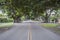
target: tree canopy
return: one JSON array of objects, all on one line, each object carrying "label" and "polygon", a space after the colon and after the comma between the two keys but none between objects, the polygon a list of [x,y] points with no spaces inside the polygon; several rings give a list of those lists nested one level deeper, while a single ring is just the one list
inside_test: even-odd
[{"label": "tree canopy", "polygon": [[60,9],[60,0],[7,0],[3,1],[4,2],[0,5],[4,5],[4,9],[7,11],[8,15],[14,19],[14,20],[18,20],[16,19],[21,20],[20,18],[23,16],[27,16],[29,19],[36,18],[43,14],[45,12],[47,11],[45,10],[51,10],[51,8],[53,12],[53,10],[57,10]]}]

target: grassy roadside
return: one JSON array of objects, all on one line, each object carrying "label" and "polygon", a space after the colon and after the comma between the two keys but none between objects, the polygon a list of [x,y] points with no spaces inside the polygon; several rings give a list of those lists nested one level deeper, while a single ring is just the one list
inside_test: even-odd
[{"label": "grassy roadside", "polygon": [[13,25],[13,23],[0,23],[0,33],[2,33],[10,29]]},{"label": "grassy roadside", "polygon": [[47,23],[43,23],[45,24],[41,24],[41,26],[48,28],[57,27],[59,24]]},{"label": "grassy roadside", "polygon": [[1,23],[0,26],[0,28],[10,27],[14,24],[12,23]]},{"label": "grassy roadside", "polygon": [[42,24],[41,25],[41,26],[49,30],[50,30],[55,33],[59,35],[60,35],[60,24],[56,24],[50,23],[44,23]]}]

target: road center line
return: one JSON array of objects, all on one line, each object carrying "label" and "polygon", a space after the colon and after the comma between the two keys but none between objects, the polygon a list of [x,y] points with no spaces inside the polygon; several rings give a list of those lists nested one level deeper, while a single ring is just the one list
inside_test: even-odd
[{"label": "road center line", "polygon": [[32,40],[32,34],[31,29],[31,25],[29,23],[29,27],[28,31],[29,29],[28,34],[28,40]]}]

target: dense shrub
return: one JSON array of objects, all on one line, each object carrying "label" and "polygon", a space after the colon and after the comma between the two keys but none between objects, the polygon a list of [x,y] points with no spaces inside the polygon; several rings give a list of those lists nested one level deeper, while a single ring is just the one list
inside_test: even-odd
[{"label": "dense shrub", "polygon": [[4,18],[0,18],[0,23],[11,22],[13,22],[13,20],[11,19]]}]

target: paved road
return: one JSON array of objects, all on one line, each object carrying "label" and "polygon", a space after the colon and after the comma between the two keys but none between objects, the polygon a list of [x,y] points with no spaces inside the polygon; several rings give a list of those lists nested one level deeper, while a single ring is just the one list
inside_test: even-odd
[{"label": "paved road", "polygon": [[0,40],[60,40],[60,37],[57,35],[51,32],[46,29],[41,27],[39,24],[40,23],[35,23],[31,22],[33,23],[15,23],[13,27],[9,30],[1,34],[0,35]]}]

